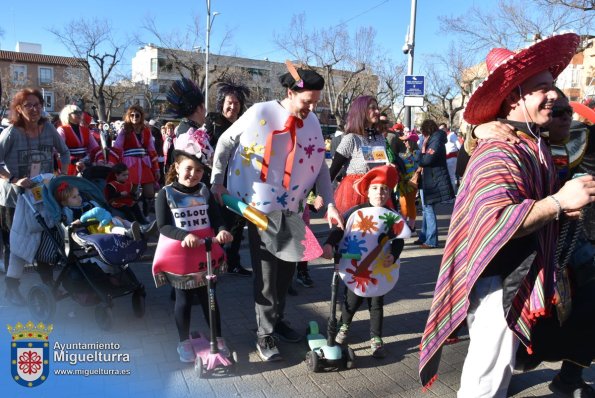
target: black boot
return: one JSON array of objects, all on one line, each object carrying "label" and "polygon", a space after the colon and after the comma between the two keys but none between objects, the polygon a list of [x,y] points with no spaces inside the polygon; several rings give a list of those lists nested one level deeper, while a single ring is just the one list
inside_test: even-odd
[{"label": "black boot", "polygon": [[5,297],[8,302],[16,306],[26,306],[26,300],[21,294],[19,290],[20,281],[18,279],[10,277],[5,277],[6,286],[6,290]]},{"label": "black boot", "polygon": [[158,229],[157,222],[155,219],[153,222],[146,224],[140,226],[140,230],[142,235],[143,235],[143,238],[147,239],[156,234],[158,234]]}]

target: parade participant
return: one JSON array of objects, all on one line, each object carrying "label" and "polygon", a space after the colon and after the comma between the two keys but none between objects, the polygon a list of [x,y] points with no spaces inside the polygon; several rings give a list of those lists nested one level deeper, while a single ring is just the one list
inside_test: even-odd
[{"label": "parade participant", "polygon": [[174,142],[176,137],[175,132],[176,125],[172,122],[167,122],[163,128],[165,132],[163,136],[163,143],[164,165],[164,173],[166,174],[170,167],[173,162],[173,158]]},{"label": "parade participant", "polygon": [[516,348],[522,343],[530,353],[536,318],[549,315],[554,310],[554,252],[560,214],[577,217],[581,208],[595,200],[595,181],[591,175],[568,181],[559,191],[551,156],[539,134],[539,128],[551,121],[552,106],[558,96],[552,81],[568,65],[580,40],[576,34],[562,34],[539,42],[517,53],[504,49],[493,49],[486,58],[489,76],[470,98],[464,116],[468,123],[479,124],[500,118],[515,127],[520,142],[517,146],[507,142],[492,140],[480,143],[471,158],[459,190],[431,309],[421,344],[420,375],[423,385],[427,386],[435,380],[442,346],[451,333],[467,318],[470,340],[469,350],[464,364],[458,396],[504,397],[506,393],[512,372]]},{"label": "parade participant", "polygon": [[416,203],[416,199],[419,187],[418,182],[414,177],[419,167],[419,163],[421,152],[417,144],[418,138],[417,134],[409,132],[399,137],[400,140],[404,142],[406,149],[404,153],[398,154],[403,160],[405,167],[405,172],[402,176],[402,180],[399,181],[398,188],[400,207],[400,211],[412,231],[415,231],[415,223],[417,215]]},{"label": "parade participant", "polygon": [[[200,303],[207,323],[209,323],[208,291],[206,277],[207,269],[204,239],[214,237],[211,256],[214,273],[218,273],[225,268],[225,260],[223,251],[220,246],[231,241],[232,236],[221,224],[222,218],[217,204],[207,188],[201,181],[204,169],[208,163],[213,151],[208,142],[208,136],[205,131],[191,129],[185,134],[177,138],[173,156],[175,160],[166,177],[166,185],[157,196],[156,213],[160,234],[153,264],[153,274],[157,288],[168,283],[175,289],[175,300],[174,315],[179,337],[177,351],[181,362],[194,362],[195,356],[190,339],[190,324],[192,304],[196,297]],[[208,325],[215,328],[219,349],[228,350],[221,336],[221,324],[218,310],[219,306],[215,304],[215,325]],[[204,99],[199,105],[204,111]]]},{"label": "parade participant", "polygon": [[[24,305],[25,301],[18,288],[25,265],[25,261],[16,256],[11,260],[10,238],[18,195],[22,190],[32,188],[35,184],[31,179],[43,173],[50,173],[54,172],[53,155],[55,150],[59,153],[63,173],[67,172],[70,160],[70,154],[68,148],[52,124],[42,115],[43,105],[43,95],[38,89],[25,88],[18,91],[13,97],[10,111],[11,125],[2,131],[0,138],[0,162],[4,163],[4,167],[0,169],[0,224],[4,249],[4,260],[7,271],[5,280],[7,285],[6,296],[9,302]],[[37,246],[32,248],[25,245],[33,243],[33,238],[26,228],[21,229],[24,239],[17,240],[23,251],[30,255],[36,251]],[[50,265],[45,262],[38,262],[38,269],[42,268],[51,272]],[[36,241],[37,245],[46,237],[44,232]]]},{"label": "parade participant", "polygon": [[94,234],[99,233],[108,233],[122,235],[126,236],[137,241],[142,239],[142,232],[139,222],[132,222],[116,216],[112,216],[107,210],[103,208],[95,201],[83,201],[78,188],[63,181],[56,189],[54,196],[57,203],[61,206],[63,217],[63,223],[66,225],[78,225],[94,219],[99,223],[87,226],[86,230],[90,233]]},{"label": "parade participant", "polygon": [[[221,195],[228,192],[265,213],[277,210],[287,210],[301,215],[306,204],[306,196],[314,184],[327,205],[329,221],[343,222],[333,205],[331,185],[328,169],[324,161],[324,144],[320,123],[313,113],[324,85],[324,79],[313,70],[297,69],[288,61],[288,69],[292,72],[281,75],[280,82],[286,89],[286,98],[281,101],[272,101],[255,104],[219,137],[215,153],[212,178],[212,191],[222,204]],[[269,361],[281,359],[273,334],[288,341],[299,342],[303,336],[291,329],[283,318],[286,295],[297,264],[277,259],[274,253],[268,252],[262,242],[255,225],[248,225],[254,281],[255,303],[257,327],[257,350],[262,360]],[[223,186],[225,169],[227,169],[227,189]]]},{"label": "parade participant", "polygon": [[[209,133],[211,146],[215,147],[219,138],[244,112],[246,99],[250,95],[250,91],[246,86],[223,82],[218,84],[217,102],[216,105],[217,112],[212,112],[207,114],[205,125],[207,132]],[[251,277],[253,272],[246,269],[241,265],[239,252],[243,237],[244,228],[246,224],[245,218],[225,208],[224,207],[223,213],[230,231],[233,237],[233,241],[226,249],[227,260],[228,268],[227,272],[232,275]]]},{"label": "parade participant", "polygon": [[107,201],[117,212],[121,212],[123,217],[130,221],[137,221],[141,223],[147,223],[138,205],[137,198],[134,194],[133,185],[129,179],[129,171],[127,166],[121,162],[112,167],[111,171],[107,178],[104,194]]},{"label": "parade participant", "polygon": [[83,171],[87,163],[91,164],[88,154],[93,150],[99,146],[88,127],[83,124],[81,119],[82,111],[77,105],[66,105],[60,113],[60,117],[61,125],[56,129],[64,140],[70,151],[71,156],[68,174],[73,175]]},{"label": "parade participant", "polygon": [[419,164],[421,172],[419,187],[422,204],[423,214],[422,226],[419,232],[419,237],[414,243],[426,249],[433,249],[438,247],[438,231],[437,220],[434,206],[439,203],[446,202],[454,198],[454,192],[448,172],[446,160],[446,134],[443,130],[439,129],[436,123],[431,119],[423,120],[420,130],[425,138],[423,144]]},{"label": "parade participant", "polygon": [[134,190],[136,193],[141,185],[142,189],[142,196],[146,199],[145,215],[148,215],[149,202],[154,200],[155,194],[155,190],[154,183],[159,180],[160,174],[159,170],[158,159],[150,129],[144,124],[144,110],[138,105],[133,105],[128,108],[124,117],[124,123],[115,141],[113,146],[121,150],[123,155],[122,161],[129,168],[130,176],[130,180],[134,186]]},{"label": "parade participant", "polygon": [[337,210],[342,214],[355,205],[363,203],[363,198],[354,191],[353,186],[354,181],[360,178],[372,168],[388,163],[388,159],[385,148],[386,144],[385,138],[376,130],[376,126],[379,121],[379,112],[377,100],[371,96],[360,96],[354,100],[350,107],[346,124],[345,133],[335,153],[330,168],[330,174],[332,181],[339,174],[342,168],[346,167],[345,176],[341,181],[334,194]]},{"label": "parade participant", "polygon": [[[563,248],[559,253],[564,253],[558,261],[563,261],[567,250],[574,249],[568,260],[572,275],[572,310],[569,317],[561,325],[557,316],[541,319],[536,325],[532,355],[527,355],[526,350],[518,349],[515,368],[532,369],[542,361],[554,361],[563,360],[560,371],[551,382],[550,387],[553,391],[562,396],[572,397],[579,396],[584,397],[595,396],[595,390],[585,382],[582,376],[584,368],[588,368],[595,356],[595,345],[591,343],[595,325],[593,316],[595,301],[595,290],[593,286],[595,273],[594,249],[583,234],[585,230],[579,231],[573,242],[569,234],[564,241],[562,235],[557,245]],[[589,129],[586,125],[572,120],[573,111],[568,98],[561,90],[557,89],[559,97],[552,106],[552,120],[540,134],[547,140],[561,182],[567,181],[574,173],[592,171],[582,160],[594,149],[588,147]],[[474,135],[480,139],[511,139],[514,132],[513,126],[497,121],[478,126],[474,130]],[[576,226],[562,226],[562,230],[573,231]],[[583,213],[582,222],[587,222]],[[554,339],[558,344],[550,344]]]},{"label": "parade participant", "polygon": [[[345,253],[359,255],[359,260],[347,258],[341,259],[339,269],[342,278],[346,285],[344,301],[341,317],[341,325],[335,340],[340,344],[344,344],[354,315],[366,298],[370,314],[370,328],[372,357],[383,358],[386,354],[382,337],[384,295],[395,286],[399,273],[399,265],[397,261],[404,246],[404,239],[410,237],[411,233],[405,222],[400,215],[386,206],[388,200],[398,181],[398,172],[394,166],[388,165],[375,168],[356,181],[354,189],[364,198],[365,203],[355,206],[345,214],[346,225],[345,230],[334,226],[324,245],[323,258],[332,259],[335,247],[339,247],[338,253]],[[364,219],[370,220],[371,224],[365,226]],[[358,246],[353,248],[353,242]]]}]

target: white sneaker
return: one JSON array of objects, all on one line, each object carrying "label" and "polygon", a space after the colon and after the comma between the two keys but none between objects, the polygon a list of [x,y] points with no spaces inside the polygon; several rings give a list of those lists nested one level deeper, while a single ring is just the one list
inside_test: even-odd
[{"label": "white sneaker", "polygon": [[258,337],[256,345],[258,354],[263,361],[276,361],[283,360],[276,345],[275,339],[272,336],[268,335],[262,337]]}]

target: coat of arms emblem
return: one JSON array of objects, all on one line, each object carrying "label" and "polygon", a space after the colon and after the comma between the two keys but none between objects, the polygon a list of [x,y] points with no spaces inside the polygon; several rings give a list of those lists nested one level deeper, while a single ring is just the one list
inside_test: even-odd
[{"label": "coat of arms emblem", "polygon": [[30,321],[24,325],[19,322],[13,328],[10,324],[6,327],[12,336],[11,347],[11,370],[12,378],[19,384],[26,387],[35,387],[43,383],[47,378],[49,374],[49,335],[53,329],[52,323],[46,326],[43,322],[36,325]]}]

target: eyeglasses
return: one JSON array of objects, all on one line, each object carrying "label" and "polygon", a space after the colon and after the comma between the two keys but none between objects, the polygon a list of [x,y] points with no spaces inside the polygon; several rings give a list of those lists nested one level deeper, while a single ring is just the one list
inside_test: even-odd
[{"label": "eyeglasses", "polygon": [[130,117],[133,118],[140,118],[141,116],[141,115],[137,113],[134,113],[130,114]]},{"label": "eyeglasses", "polygon": [[561,117],[565,115],[572,116],[574,112],[572,107],[570,106],[565,106],[561,107],[553,107],[552,110],[552,117]]},{"label": "eyeglasses", "polygon": [[30,104],[32,103],[25,103],[21,105],[23,108],[29,111],[34,109],[36,108],[38,109],[42,107],[42,104],[40,103]]}]

